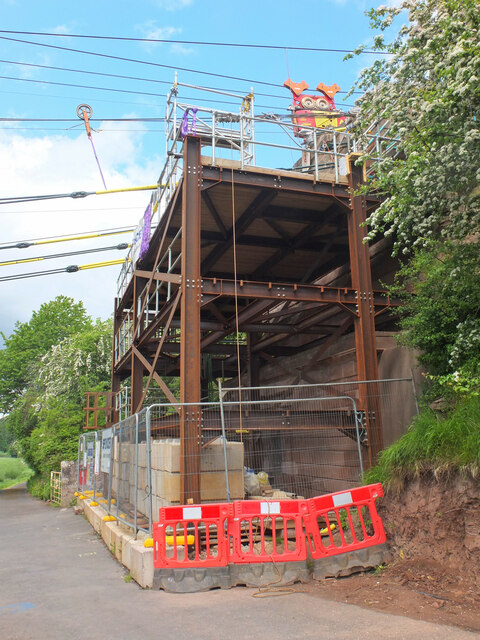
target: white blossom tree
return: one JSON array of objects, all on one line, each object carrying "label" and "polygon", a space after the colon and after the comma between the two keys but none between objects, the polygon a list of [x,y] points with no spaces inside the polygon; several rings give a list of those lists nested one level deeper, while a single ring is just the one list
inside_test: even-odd
[{"label": "white blossom tree", "polygon": [[[384,56],[362,72],[355,86],[365,92],[359,103],[360,109],[356,129],[359,136],[374,122],[389,121],[388,135],[397,138],[396,157],[381,162],[367,187],[379,191],[386,199],[369,218],[370,238],[380,232],[393,235],[395,253],[408,253],[412,248],[424,246],[433,238],[445,237],[462,239],[478,232],[480,220],[480,12],[477,0],[402,0],[394,5],[370,11],[371,27],[382,33],[374,38],[374,47],[385,52]],[[390,43],[385,40],[391,25],[403,16],[408,15],[408,24],[400,28]]]}]

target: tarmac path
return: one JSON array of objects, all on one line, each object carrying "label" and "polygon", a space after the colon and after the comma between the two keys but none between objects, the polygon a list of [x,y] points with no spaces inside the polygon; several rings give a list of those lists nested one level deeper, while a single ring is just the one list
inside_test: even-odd
[{"label": "tarmac path", "polygon": [[281,597],[253,598],[254,589],[239,588],[187,595],[168,594],[161,591],[143,590],[134,583],[124,582],[126,571],[113,557],[85,519],[74,515],[71,509],[55,508],[32,498],[21,485],[15,488],[0,491],[0,640],[154,640],[294,640],[298,639],[339,640],[387,639],[466,640],[480,637],[475,633],[323,600],[305,593],[297,593]]}]

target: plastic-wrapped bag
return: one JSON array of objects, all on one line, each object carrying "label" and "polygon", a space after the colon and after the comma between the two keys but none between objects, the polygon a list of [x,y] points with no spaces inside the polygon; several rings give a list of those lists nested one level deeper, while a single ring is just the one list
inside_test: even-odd
[{"label": "plastic-wrapped bag", "polygon": [[244,467],[244,490],[247,495],[260,495],[260,484],[259,480],[257,476],[253,470],[246,467]]}]

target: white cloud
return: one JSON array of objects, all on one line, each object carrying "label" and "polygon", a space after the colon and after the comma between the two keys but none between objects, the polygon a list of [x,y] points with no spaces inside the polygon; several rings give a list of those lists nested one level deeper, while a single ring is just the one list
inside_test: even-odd
[{"label": "white cloud", "polygon": [[170,46],[170,50],[172,54],[184,56],[193,54],[196,50],[190,47],[186,47],[183,45],[179,43],[174,43]]},{"label": "white cloud", "polygon": [[[2,197],[64,193],[102,190],[103,186],[88,138],[83,130],[73,138],[62,135],[27,137],[17,132],[0,132],[0,172],[2,176]],[[2,227],[2,243],[69,234],[74,235],[86,231],[136,225],[149,201],[149,192],[130,192],[112,195],[90,196],[83,199],[63,199],[0,206],[0,220]],[[116,294],[116,282],[120,266],[95,269],[71,274],[67,273],[1,283],[2,303],[0,310],[0,330],[10,334],[15,320],[28,321],[33,310],[60,294],[67,295],[84,302],[88,313],[95,317],[108,317],[113,310],[113,301]],[[142,143],[143,133],[123,131],[126,123],[105,123],[100,126],[101,132],[92,134],[108,189],[155,184],[162,166],[160,157],[144,157]],[[42,245],[25,249],[0,250],[0,260],[5,261],[114,245],[131,240],[128,234],[79,241]],[[80,265],[122,258],[127,252],[115,250],[0,268],[0,276],[62,268],[72,264]]]},{"label": "white cloud", "polygon": [[66,25],[62,24],[63,25],[58,25],[52,28],[51,32],[59,34],[67,34],[71,32],[71,28],[70,30]]},{"label": "white cloud", "polygon": [[[155,20],[149,20],[134,27],[137,32],[140,33],[143,38],[155,40],[155,39],[162,40],[168,40],[173,36],[177,36],[181,33],[182,29],[180,28],[169,26],[158,26]],[[143,42],[142,45],[143,48],[150,51],[157,47],[162,45],[164,43],[156,42]]]},{"label": "white cloud", "polygon": [[150,39],[167,40],[172,36],[180,33],[182,28],[178,28],[169,26],[160,27],[156,25],[155,21],[151,20],[141,25],[137,25],[136,29],[142,33],[144,38]]}]

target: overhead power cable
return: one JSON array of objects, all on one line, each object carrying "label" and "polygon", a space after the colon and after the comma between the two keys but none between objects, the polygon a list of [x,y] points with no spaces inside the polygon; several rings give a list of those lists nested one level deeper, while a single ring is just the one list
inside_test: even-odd
[{"label": "overhead power cable", "polygon": [[104,87],[99,87],[87,85],[42,80],[38,80],[27,78],[19,78],[7,76],[0,76],[1,79],[41,84],[46,84],[58,86],[62,86],[80,88],[103,91],[121,93],[125,93],[139,95],[145,95],[165,98],[165,94],[162,94],[123,89],[119,89]]},{"label": "overhead power cable", "polygon": [[119,265],[125,263],[125,259],[118,259],[109,261],[89,264],[80,266],[76,265],[71,265],[67,267],[37,272],[32,272],[20,274],[5,276],[0,277],[0,282],[4,282],[37,277],[47,275],[55,275],[61,273],[74,273],[80,271],[104,267]]},{"label": "overhead power cable", "polygon": [[[10,80],[38,84],[44,84],[94,90],[110,92],[134,94],[137,95],[144,95],[163,98],[167,98],[167,94],[121,89],[102,87],[72,83],[67,83],[54,81],[38,80],[27,78],[20,78],[9,76],[0,76],[0,79]],[[236,104],[235,102],[215,99],[215,100],[203,98],[191,98],[185,97],[184,100],[193,100],[197,102],[204,102],[233,105]],[[274,108],[270,105],[257,105],[258,107],[267,109]],[[286,95],[281,97],[286,99]]]},{"label": "overhead power cable", "polygon": [[274,87],[281,87],[281,85],[274,83],[235,76],[187,68],[131,58],[83,50],[36,42],[3,36],[0,36],[0,39],[53,49],[111,59],[162,68],[166,68],[178,71],[188,72],[203,75],[228,79]]},{"label": "overhead power cable", "polygon": [[75,199],[84,198],[91,195],[103,195],[117,193],[150,190],[156,190],[159,186],[157,185],[152,185],[105,190],[93,192],[79,191],[68,194],[56,194],[33,196],[25,196],[0,198],[0,205],[5,204],[11,204],[35,201],[49,200],[63,198],[71,198]]},{"label": "overhead power cable", "polygon": [[128,249],[131,245],[127,243],[122,243],[113,246],[91,249],[81,250],[72,252],[68,252],[30,258],[0,262],[0,267],[9,266],[26,263],[67,257],[114,250],[123,250]]},{"label": "overhead power cable", "polygon": [[[195,41],[164,39],[150,38],[140,38],[120,36],[107,36],[87,34],[72,34],[45,32],[17,31],[10,30],[0,30],[0,33],[5,33],[23,35],[45,36],[75,38],[122,41],[143,42],[174,44],[181,44],[203,46],[210,46],[280,50],[304,51],[313,52],[355,53],[355,49],[341,49],[295,46],[240,43],[212,42],[206,41]],[[361,53],[380,55],[385,55],[386,52],[375,50],[366,50]]]},{"label": "overhead power cable", "polygon": [[[172,86],[172,81],[163,80],[152,78],[146,78],[142,77],[108,73],[88,70],[76,69],[53,66],[7,60],[0,60],[1,63],[39,68],[51,70],[61,71],[106,77],[122,79],[127,79],[137,81],[161,84]],[[275,98],[284,99],[286,94],[281,95],[257,92],[255,92],[255,96]],[[223,87],[201,87],[210,90],[218,90],[237,91],[233,89],[226,89]],[[354,91],[355,94],[364,94],[360,91]],[[336,93],[349,93],[346,91],[340,91]]]},{"label": "overhead power cable", "polygon": [[[118,227],[116,228],[112,228],[96,230],[92,230],[79,232],[75,235],[69,234],[61,235],[53,237],[49,236],[37,238],[21,241],[22,243],[26,242],[31,244],[35,244],[40,241],[45,240],[68,238],[88,235],[95,234],[95,237],[100,237],[96,234],[108,235],[116,235],[112,232],[126,233],[130,231],[134,231],[136,227]],[[9,241],[1,243],[0,249],[5,248],[16,248],[20,241]]]},{"label": "overhead power cable", "polygon": [[0,246],[0,250],[5,249],[14,249],[12,248],[20,249],[29,248],[30,246],[50,244],[69,241],[74,241],[123,234],[131,232],[134,229],[130,228],[125,230],[94,233],[90,233],[81,235],[63,236],[40,240],[32,241],[23,241],[11,244]]},{"label": "overhead power cable", "polygon": [[[26,118],[4,117],[0,117],[0,122],[74,122],[79,124],[78,118]],[[145,117],[143,118],[91,118],[91,121],[102,122],[162,122],[166,119],[163,117]]]}]

